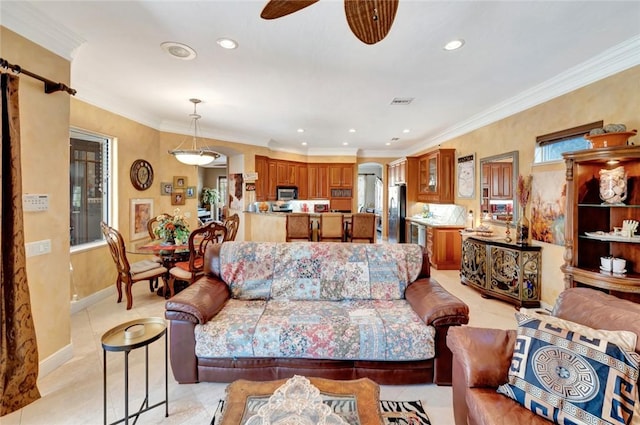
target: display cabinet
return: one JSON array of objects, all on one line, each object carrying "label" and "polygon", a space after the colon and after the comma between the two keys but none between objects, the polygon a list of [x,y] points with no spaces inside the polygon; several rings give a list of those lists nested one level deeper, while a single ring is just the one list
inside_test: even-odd
[{"label": "display cabinet", "polygon": [[[640,146],[616,146],[571,152],[563,154],[566,166],[566,189],[565,254],[562,268],[566,287],[584,286],[596,288],[620,297],[640,302],[640,237],[635,233],[623,236],[613,232],[614,227],[623,227],[624,220],[633,220],[640,221]],[[626,272],[617,274],[600,270],[600,259],[603,255],[626,259]],[[605,170],[612,170],[622,166],[627,179],[611,187],[600,178],[600,171]],[[614,191],[620,195],[617,199],[610,199],[606,191]]]},{"label": "display cabinet", "polygon": [[439,149],[419,157],[418,193],[417,197],[418,201],[432,203],[454,203],[454,183],[455,161],[455,149]]},{"label": "display cabinet", "polygon": [[541,247],[530,245],[521,245],[505,242],[497,239],[474,236],[469,236],[462,241],[461,282],[479,290],[483,296],[497,298],[511,303],[518,307],[539,307],[541,290],[540,282],[541,266]]}]

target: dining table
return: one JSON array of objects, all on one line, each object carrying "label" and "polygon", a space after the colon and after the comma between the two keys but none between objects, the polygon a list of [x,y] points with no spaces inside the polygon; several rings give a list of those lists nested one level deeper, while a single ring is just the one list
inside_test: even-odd
[{"label": "dining table", "polygon": [[[128,250],[131,254],[152,255],[157,256],[164,267],[169,270],[177,263],[183,261],[188,261],[189,257],[189,247],[187,243],[169,243],[160,239],[152,239],[149,238],[136,242],[130,245],[132,249]],[[170,291],[164,289],[168,287],[169,271],[163,275],[164,286],[157,289],[157,295],[166,297]]]}]

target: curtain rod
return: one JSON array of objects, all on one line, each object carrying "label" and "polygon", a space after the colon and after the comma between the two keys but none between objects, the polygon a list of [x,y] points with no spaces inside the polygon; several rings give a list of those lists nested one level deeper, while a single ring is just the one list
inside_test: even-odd
[{"label": "curtain rod", "polygon": [[76,95],[76,90],[62,83],[57,83],[50,80],[39,75],[24,69],[18,65],[11,64],[6,60],[0,57],[0,67],[9,69],[17,73],[22,73],[28,76],[38,80],[44,83],[44,89],[47,94],[53,93],[59,91],[64,91],[71,95]]}]

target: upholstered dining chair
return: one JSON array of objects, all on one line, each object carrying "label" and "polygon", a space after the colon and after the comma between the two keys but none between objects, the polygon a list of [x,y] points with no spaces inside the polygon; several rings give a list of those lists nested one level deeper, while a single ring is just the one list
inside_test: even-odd
[{"label": "upholstered dining chair", "polygon": [[320,213],[318,236],[318,241],[337,241],[341,242],[344,241],[344,233],[345,229],[344,222],[344,214],[340,213]]},{"label": "upholstered dining chair", "polygon": [[223,223],[227,230],[227,232],[224,241],[233,241],[235,240],[239,225],[239,220],[240,222],[239,215],[235,213],[229,217],[225,218]]},{"label": "upholstered dining chair", "polygon": [[289,213],[286,217],[286,242],[295,241],[310,241],[312,238],[312,232],[310,215],[307,213]]},{"label": "upholstered dining chair", "polygon": [[175,294],[175,281],[178,280],[186,282],[190,285],[192,283],[204,273],[204,254],[208,245],[214,243],[223,243],[227,234],[227,228],[223,225],[217,222],[212,221],[192,231],[190,234],[188,242],[189,252],[189,260],[176,263],[169,271],[169,298]]},{"label": "upholstered dining chair", "polygon": [[372,213],[357,213],[352,215],[351,223],[349,227],[348,238],[349,242],[361,242],[366,241],[374,244],[376,235],[376,215]]},{"label": "upholstered dining chair", "polygon": [[115,263],[117,270],[116,286],[118,294],[117,303],[122,302],[122,286],[124,285],[125,292],[127,300],[127,310],[131,309],[133,304],[132,289],[132,285],[139,281],[148,280],[150,292],[154,291],[153,286],[155,282],[157,288],[158,278],[164,276],[168,270],[160,264],[152,260],[144,260],[132,263],[128,261],[123,237],[117,230],[101,221],[101,230],[109,246],[111,254]]}]

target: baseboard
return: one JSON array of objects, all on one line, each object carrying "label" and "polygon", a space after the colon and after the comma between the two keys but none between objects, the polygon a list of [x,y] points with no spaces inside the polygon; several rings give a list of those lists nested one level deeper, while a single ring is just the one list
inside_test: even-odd
[{"label": "baseboard", "polygon": [[73,358],[73,348],[72,344],[69,344],[64,347],[52,355],[43,360],[39,362],[39,374],[38,379],[41,379]]},{"label": "baseboard", "polygon": [[541,301],[541,305],[540,307],[549,312],[552,312],[553,308],[553,305],[551,305],[545,302]]},{"label": "baseboard", "polygon": [[115,292],[115,286],[109,286],[109,287],[83,298],[76,301],[71,301],[70,306],[70,314],[72,315],[100,301],[105,298],[113,296]]}]

